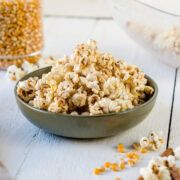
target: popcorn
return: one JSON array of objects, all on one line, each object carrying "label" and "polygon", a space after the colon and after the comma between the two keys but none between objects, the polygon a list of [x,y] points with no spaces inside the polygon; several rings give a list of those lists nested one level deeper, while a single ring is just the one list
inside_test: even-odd
[{"label": "popcorn", "polygon": [[22,69],[27,73],[29,73],[38,69],[38,66],[34,64],[27,62],[29,61],[24,61],[22,65]]},{"label": "popcorn", "polygon": [[26,102],[28,102],[34,98],[35,96],[35,90],[34,88],[36,83],[38,79],[39,78],[35,77],[33,78],[29,78],[28,80],[24,81],[20,81],[17,88],[17,92],[20,97]]},{"label": "popcorn", "polygon": [[20,68],[15,65],[10,65],[7,70],[7,75],[9,79],[13,81],[17,81],[23,77],[27,74],[33,71],[38,69],[39,68],[43,68],[43,67],[55,65],[58,60],[59,59],[52,57],[48,57],[50,58],[40,58],[37,63],[33,64],[35,63],[29,63],[28,61],[24,61],[21,66],[21,68]]},{"label": "popcorn", "polygon": [[12,66],[9,66],[7,70],[7,74],[10,80],[15,81],[19,80],[20,79],[25,75],[24,71],[23,71],[19,68],[14,65],[10,65]]},{"label": "popcorn", "polygon": [[[50,72],[46,74],[43,74],[42,78],[36,80],[32,88],[32,94],[28,97],[29,80],[18,83],[18,95],[27,102],[28,102],[33,106],[37,108],[53,112],[74,114],[79,115],[93,115],[124,111],[132,108],[145,102],[146,98],[154,92],[153,88],[147,85],[147,80],[144,75],[144,72],[140,71],[138,67],[130,65],[114,57],[109,53],[101,53],[98,48],[95,40],[90,40],[86,43],[82,43],[76,46],[73,51],[73,55],[70,57],[66,56],[62,59],[55,60],[50,58],[50,62],[53,61],[53,66]],[[30,66],[26,62],[23,67],[28,72],[37,66]],[[22,82],[27,88],[21,87]],[[41,61],[39,65],[44,65]]]},{"label": "popcorn", "polygon": [[161,133],[157,133],[153,131],[151,132],[150,133],[148,137],[144,137],[140,139],[140,145],[142,149],[147,148],[154,151],[158,151],[160,150],[162,146],[164,141],[162,141],[164,140],[160,138],[160,134],[163,134]]},{"label": "popcorn", "polygon": [[142,137],[144,138],[141,138],[140,142],[140,146],[143,148],[145,148],[149,146],[150,142],[148,138],[146,137]]},{"label": "popcorn", "polygon": [[176,148],[175,151],[175,155],[176,159],[180,160],[180,146]]},{"label": "popcorn", "polygon": [[140,169],[140,173],[144,179],[145,180],[171,180],[171,177],[169,169],[176,165],[174,156],[170,156],[166,157],[156,157],[152,158],[150,162],[149,163],[147,168],[144,168]]}]

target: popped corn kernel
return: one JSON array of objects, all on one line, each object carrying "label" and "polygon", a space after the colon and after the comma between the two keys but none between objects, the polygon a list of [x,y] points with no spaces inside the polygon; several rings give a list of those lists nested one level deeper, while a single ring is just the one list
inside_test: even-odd
[{"label": "popped corn kernel", "polygon": [[105,162],[104,166],[107,168],[109,168],[111,165],[111,163],[109,162]]},{"label": "popped corn kernel", "polygon": [[145,148],[149,146],[150,142],[148,138],[146,137],[142,137],[144,138],[141,138],[140,142],[140,146],[143,148]]},{"label": "popped corn kernel", "polygon": [[94,170],[94,174],[97,175],[99,175],[101,171],[100,170],[99,168],[95,168]]},{"label": "popped corn kernel", "polygon": [[175,156],[177,160],[180,160],[180,146],[176,148],[174,152],[175,152]]}]

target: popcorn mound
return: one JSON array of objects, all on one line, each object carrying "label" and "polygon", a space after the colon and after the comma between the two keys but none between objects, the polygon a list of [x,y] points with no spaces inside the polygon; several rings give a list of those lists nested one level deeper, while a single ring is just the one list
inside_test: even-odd
[{"label": "popcorn mound", "polygon": [[17,93],[20,97],[34,107],[52,112],[63,113],[67,114],[68,113],[75,115],[93,115],[116,112],[119,112],[134,108],[136,106],[144,103],[153,93],[153,88],[147,85],[147,80],[143,71],[140,71],[138,67],[131,65],[114,57],[109,53],[101,53],[98,48],[96,41],[90,39],[87,43],[83,43],[76,46],[73,51],[73,55],[70,57],[66,56],[61,60],[59,60],[55,66],[54,65],[49,73],[45,74],[39,79],[36,77],[18,83]]}]

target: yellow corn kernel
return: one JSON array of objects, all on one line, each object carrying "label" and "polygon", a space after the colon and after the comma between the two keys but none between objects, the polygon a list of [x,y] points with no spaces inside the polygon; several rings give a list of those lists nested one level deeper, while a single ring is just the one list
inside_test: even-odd
[{"label": "yellow corn kernel", "polygon": [[109,162],[107,162],[103,165],[107,168],[109,168],[111,165],[111,163]]},{"label": "yellow corn kernel", "polygon": [[110,166],[118,167],[118,164],[116,163],[114,163]]},{"label": "yellow corn kernel", "polygon": [[135,164],[135,162],[131,159],[128,160],[128,165],[130,166],[134,166]]},{"label": "yellow corn kernel", "polygon": [[139,143],[135,142],[134,142],[132,146],[137,150],[141,149],[140,148],[140,147]]},{"label": "yellow corn kernel", "polygon": [[118,171],[118,164],[117,163],[113,163],[110,167],[112,171]]},{"label": "yellow corn kernel", "polygon": [[105,167],[101,166],[103,167],[99,168],[100,172],[105,172]]},{"label": "yellow corn kernel", "polygon": [[125,164],[123,163],[120,164],[120,169],[125,169]]},{"label": "yellow corn kernel", "polygon": [[95,175],[99,175],[100,173],[100,169],[99,168],[95,168],[94,171],[94,172]]},{"label": "yellow corn kernel", "polygon": [[122,163],[126,163],[125,162],[124,158],[120,158],[120,162]]},{"label": "yellow corn kernel", "polygon": [[159,139],[159,142],[163,144],[164,142],[164,140],[163,139]]},{"label": "yellow corn kernel", "polygon": [[118,171],[118,168],[113,166],[111,168],[112,171]]},{"label": "yellow corn kernel", "polygon": [[124,145],[121,143],[119,144],[118,145],[118,150],[119,148],[122,149],[124,148]]},{"label": "yellow corn kernel", "polygon": [[143,148],[141,148],[140,151],[140,153],[144,154],[148,152],[148,150]]},{"label": "yellow corn kernel", "polygon": [[126,154],[126,158],[127,157],[131,159],[133,158],[133,154],[134,153],[130,152]]},{"label": "yellow corn kernel", "polygon": [[16,81],[17,80],[16,77],[12,77],[12,81]]},{"label": "yellow corn kernel", "polygon": [[114,180],[121,180],[121,178],[117,178]]},{"label": "yellow corn kernel", "polygon": [[125,153],[127,151],[123,148],[118,148],[118,152],[123,153]]},{"label": "yellow corn kernel", "polygon": [[134,154],[133,157],[133,159],[139,160],[140,158],[141,157],[137,154]]}]

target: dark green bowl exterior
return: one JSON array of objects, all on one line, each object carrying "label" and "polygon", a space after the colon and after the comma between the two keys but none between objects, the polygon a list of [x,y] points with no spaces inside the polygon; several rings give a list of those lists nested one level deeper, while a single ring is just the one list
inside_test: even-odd
[{"label": "dark green bowl exterior", "polygon": [[[57,135],[74,138],[98,138],[112,136],[122,132],[130,128],[135,126],[145,119],[152,109],[155,103],[158,91],[158,88],[156,84],[150,77],[146,76],[150,85],[155,89],[154,95],[145,103],[130,110],[122,112],[116,113],[107,114],[90,116],[78,116],[65,114],[55,113],[45,111],[37,109],[24,102],[16,93],[17,83],[15,87],[15,94],[17,103],[21,111],[26,118],[35,125],[47,131]],[[41,77],[42,74],[50,71],[51,67],[48,67],[35,71],[27,75],[21,79],[21,81],[35,76]]]}]

